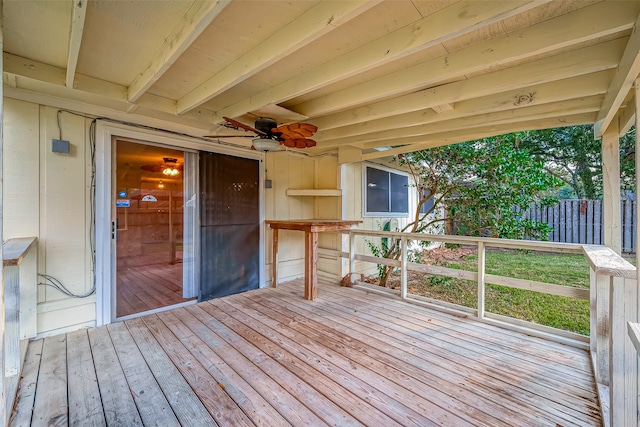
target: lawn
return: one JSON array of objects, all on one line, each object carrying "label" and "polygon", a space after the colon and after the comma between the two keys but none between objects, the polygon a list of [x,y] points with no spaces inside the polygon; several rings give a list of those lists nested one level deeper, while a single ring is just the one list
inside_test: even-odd
[{"label": "lawn", "polygon": [[[508,316],[589,336],[589,301],[494,285],[487,284],[485,298],[485,311],[493,313]],[[487,250],[485,266],[486,273],[554,284],[589,289],[589,266],[582,255],[496,250]],[[473,308],[477,308],[477,282],[412,272],[409,276],[408,289],[409,293],[447,301]],[[422,255],[422,263],[433,264],[469,271],[477,271],[477,253],[470,249],[435,249],[439,252]],[[398,278],[394,277],[390,284],[393,288],[398,286]]]}]

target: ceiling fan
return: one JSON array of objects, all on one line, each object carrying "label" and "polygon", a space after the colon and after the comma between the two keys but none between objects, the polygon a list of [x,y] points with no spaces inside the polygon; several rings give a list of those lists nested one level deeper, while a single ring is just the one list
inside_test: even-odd
[{"label": "ceiling fan", "polygon": [[178,159],[169,157],[163,157],[163,163],[146,165],[143,165],[139,168],[148,172],[161,173],[169,177],[174,177],[180,174],[183,169],[184,165],[178,164]]},{"label": "ceiling fan", "polygon": [[[223,117],[227,123],[227,127],[243,130],[254,133],[256,138],[252,140],[254,149],[264,151],[272,151],[277,150],[280,144],[292,148],[307,148],[314,147],[316,143],[311,137],[317,130],[317,126],[307,123],[294,123],[278,126],[276,120],[268,117],[259,117],[255,122],[255,128],[246,125],[236,120],[227,117]],[[245,137],[242,135],[208,135],[209,138],[232,137]]]}]

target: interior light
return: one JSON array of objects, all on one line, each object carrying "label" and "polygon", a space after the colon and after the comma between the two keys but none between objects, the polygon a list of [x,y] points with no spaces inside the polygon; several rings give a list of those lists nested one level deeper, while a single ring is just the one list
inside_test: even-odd
[{"label": "interior light", "polygon": [[279,150],[280,146],[280,142],[271,138],[256,138],[252,140],[253,146],[256,150],[268,152],[269,151],[274,151]]},{"label": "interior light", "polygon": [[177,176],[180,172],[177,166],[177,159],[175,158],[163,158],[163,159],[165,163],[162,173],[167,176],[172,177]]},{"label": "interior light", "polygon": [[164,185],[162,181],[159,181],[158,186],[159,189],[163,189],[164,187]]}]

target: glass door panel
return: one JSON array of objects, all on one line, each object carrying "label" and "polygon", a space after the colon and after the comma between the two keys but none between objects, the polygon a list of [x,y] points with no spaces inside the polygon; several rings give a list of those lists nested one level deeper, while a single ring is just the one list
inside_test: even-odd
[{"label": "glass door panel", "polygon": [[115,196],[116,216],[116,314],[117,318],[181,303],[191,300],[183,297],[183,282],[184,190],[184,152],[150,145],[118,140],[116,144],[116,192]]}]

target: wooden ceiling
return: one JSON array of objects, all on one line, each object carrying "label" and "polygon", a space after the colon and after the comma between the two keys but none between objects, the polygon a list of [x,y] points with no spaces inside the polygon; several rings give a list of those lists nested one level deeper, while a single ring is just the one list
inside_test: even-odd
[{"label": "wooden ceiling", "polygon": [[[319,127],[313,153],[339,150],[351,160],[367,159],[514,131],[596,122],[600,134],[621,109],[621,128],[627,130],[634,116],[629,93],[639,67],[640,35],[635,29],[640,11],[640,1],[451,0],[261,1],[233,0],[205,1],[7,0],[3,2],[4,50],[4,95],[200,135],[229,133],[222,117],[229,116],[252,126],[257,115],[267,115],[283,122],[302,119]],[[250,139],[231,138],[226,141],[248,146]]]}]

